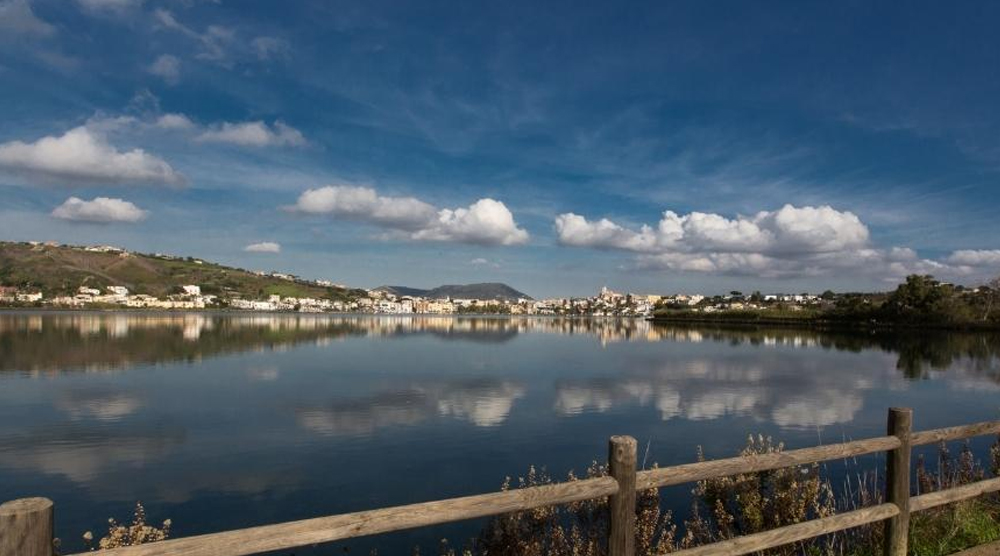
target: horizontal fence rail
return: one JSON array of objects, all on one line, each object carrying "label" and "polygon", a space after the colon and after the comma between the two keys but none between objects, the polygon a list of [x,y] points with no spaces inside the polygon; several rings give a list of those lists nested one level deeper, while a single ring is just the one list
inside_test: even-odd
[{"label": "horizontal fence rail", "polygon": [[[162,541],[140,546],[119,548],[100,552],[112,556],[244,556],[464,520],[493,516],[598,498],[609,498],[609,556],[634,556],[635,492],[668,486],[884,452],[888,453],[886,503],[676,552],[671,556],[738,556],[801,541],[868,524],[885,522],[886,532],[885,556],[905,556],[910,514],[1000,490],[1000,477],[950,489],[911,497],[910,458],[912,447],[1000,432],[1000,421],[989,422],[911,433],[911,410],[894,408],[889,411],[888,436],[760,455],[738,456],[636,472],[636,440],[627,436],[612,437],[609,443],[609,476],[325,517]],[[53,556],[53,504],[43,497],[13,501],[0,505],[0,556]]]},{"label": "horizontal fence rail", "polygon": [[417,504],[305,520],[280,524],[164,541],[133,547],[119,548],[100,553],[109,556],[243,556],[353,538],[514,512],[608,496],[618,492],[618,482],[612,477],[597,478]]},{"label": "horizontal fence rail", "polygon": [[996,434],[1000,433],[1000,421],[989,421],[968,425],[944,428],[914,433],[911,438],[911,444],[915,446],[932,444],[943,442],[963,439],[990,434]]},{"label": "horizontal fence rail", "polygon": [[910,508],[911,512],[921,511],[955,502],[972,498],[992,492],[1000,491],[1000,478],[993,478],[953,488],[913,497],[910,501]]},{"label": "horizontal fence rail", "polygon": [[739,556],[785,545],[881,521],[897,516],[901,511],[895,504],[885,503],[879,505],[796,524],[698,547],[672,552],[670,556],[707,556],[716,555]]},{"label": "horizontal fence rail", "polygon": [[637,486],[640,490],[663,487],[740,474],[757,472],[852,457],[899,448],[901,444],[899,438],[888,436],[836,444],[758,455],[740,456],[724,459],[706,461],[648,470],[637,473]]}]

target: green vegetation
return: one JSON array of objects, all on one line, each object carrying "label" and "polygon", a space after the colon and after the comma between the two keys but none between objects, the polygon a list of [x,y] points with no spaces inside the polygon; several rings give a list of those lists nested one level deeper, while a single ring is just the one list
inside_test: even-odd
[{"label": "green vegetation", "polygon": [[795,304],[783,302],[768,302],[757,292],[746,298],[740,297],[739,308],[712,310],[726,301],[721,297],[707,298],[694,307],[661,306],[654,315],[654,319],[666,321],[685,321],[834,326],[967,328],[1000,328],[1000,277],[978,288],[972,289],[941,282],[928,275],[911,275],[892,292],[867,294],[863,293],[834,294],[828,291],[809,304]]},{"label": "green vegetation", "polygon": [[78,247],[6,242],[0,242],[0,286],[13,286],[43,293],[46,298],[74,294],[81,285],[103,289],[109,286],[125,286],[133,293],[163,297],[177,292],[180,286],[191,284],[200,286],[206,295],[252,298],[263,298],[273,294],[287,296],[349,301],[365,295],[364,291],[324,286],[298,279],[290,280],[273,276],[261,275],[245,270],[190,258],[185,259],[145,254],[92,252]]},{"label": "green vegetation", "polygon": [[[651,556],[716,542],[883,503],[881,474],[859,474],[856,481],[849,479],[843,493],[838,497],[829,479],[822,476],[824,467],[815,464],[700,481],[692,491],[693,501],[689,517],[678,525],[669,511],[663,510],[656,489],[638,493],[636,515],[636,555]],[[447,556],[480,554],[494,556],[602,556],[606,554],[607,500],[591,500],[559,507],[544,508],[497,517],[490,521],[479,536],[459,551],[442,542],[440,554]],[[910,522],[910,554],[917,556],[943,556],[1000,538],[1000,498],[993,494],[913,514]],[[883,523],[877,523],[836,534],[820,537],[764,551],[763,556],[823,555],[828,556],[876,556],[882,554]],[[929,472],[922,458],[917,461],[917,494],[952,488],[984,479],[987,475],[966,444],[956,457],[941,444],[935,471]],[[783,451],[783,445],[763,436],[751,437],[740,455],[746,457]],[[547,475],[533,468],[517,484],[521,488],[553,483]],[[1000,473],[1000,438],[991,449],[990,469],[995,477]],[[606,475],[608,469],[595,463],[587,470],[587,477]],[[510,488],[509,478],[503,488]]]},{"label": "green vegetation", "polygon": [[916,556],[942,556],[955,553],[968,548],[992,542],[1000,539],[1000,509],[995,502],[973,500],[959,503],[947,510],[929,514],[920,513],[914,514],[911,518],[910,553]]}]

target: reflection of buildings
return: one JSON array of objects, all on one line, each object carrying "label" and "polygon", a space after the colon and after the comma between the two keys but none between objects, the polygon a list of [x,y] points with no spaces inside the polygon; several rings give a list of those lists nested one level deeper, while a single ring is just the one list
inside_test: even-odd
[{"label": "reflection of buildings", "polygon": [[279,350],[303,343],[325,344],[346,337],[396,338],[424,334],[445,340],[499,343],[509,341],[521,334],[576,335],[594,337],[602,346],[628,342],[709,342],[772,348],[801,348],[858,351],[875,349],[898,354],[897,367],[908,377],[921,377],[956,366],[966,369],[969,375],[984,376],[991,382],[1000,383],[1000,338],[999,334],[923,333],[907,334],[838,332],[784,328],[726,328],[655,324],[639,319],[535,317],[480,317],[420,315],[379,316],[310,314],[112,313],[22,313],[0,314],[0,346],[7,340],[18,350],[0,350],[0,370],[51,372],[67,370],[99,371],[124,368],[137,364],[176,360],[191,360],[239,351]]}]

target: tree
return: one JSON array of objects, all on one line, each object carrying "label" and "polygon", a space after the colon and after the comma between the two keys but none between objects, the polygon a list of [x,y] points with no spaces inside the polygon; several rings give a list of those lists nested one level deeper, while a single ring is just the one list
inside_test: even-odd
[{"label": "tree", "polygon": [[941,283],[929,275],[911,275],[889,295],[884,308],[887,317],[897,320],[928,322],[961,321],[969,318],[968,306],[955,297],[953,286]]},{"label": "tree", "polygon": [[986,305],[983,316],[983,322],[987,321],[990,315],[993,306],[998,296],[1000,296],[1000,275],[985,284],[982,288],[984,294]]}]

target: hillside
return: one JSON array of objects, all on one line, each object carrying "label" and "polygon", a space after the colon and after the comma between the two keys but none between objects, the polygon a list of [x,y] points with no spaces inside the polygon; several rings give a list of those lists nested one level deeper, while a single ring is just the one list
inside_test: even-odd
[{"label": "hillside", "polygon": [[219,295],[224,294],[255,298],[275,294],[283,296],[323,298],[338,300],[345,300],[364,295],[364,291],[322,286],[303,280],[288,280],[272,276],[263,276],[244,270],[204,261],[134,253],[123,256],[119,253],[91,252],[79,247],[38,245],[24,243],[0,242],[0,285],[38,288],[48,297],[75,293],[78,287],[85,285],[102,289],[108,286],[125,286],[133,293],[146,294],[161,297],[175,292],[177,287],[188,284],[200,285],[204,294]]},{"label": "hillside", "polygon": [[422,297],[436,299],[442,298],[465,299],[502,299],[506,300],[533,299],[528,295],[502,283],[478,283],[463,285],[444,285],[431,289],[422,289],[403,286],[381,286],[375,290],[389,292],[399,296]]}]

